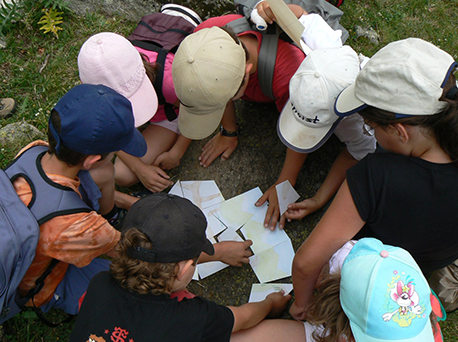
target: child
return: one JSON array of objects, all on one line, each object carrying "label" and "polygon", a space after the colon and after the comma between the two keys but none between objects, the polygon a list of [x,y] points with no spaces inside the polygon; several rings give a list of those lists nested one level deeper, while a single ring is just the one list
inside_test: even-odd
[{"label": "child", "polygon": [[[345,177],[345,171],[352,166],[359,160],[375,150],[375,138],[364,134],[361,128],[364,123],[363,119],[357,114],[344,118],[338,117],[334,112],[334,103],[337,96],[340,92],[354,81],[360,70],[360,61],[355,51],[349,45],[336,48],[314,50],[306,57],[290,82],[290,99],[284,108],[278,121],[277,131],[280,138],[287,147],[299,153],[310,153],[321,147],[334,132],[340,140],[345,143],[346,147],[334,164],[324,182],[317,192],[313,197],[295,205],[300,214],[293,217],[296,219],[302,218],[322,207],[335,194]],[[290,218],[287,211],[286,218]]]},{"label": "child", "polygon": [[74,209],[55,213],[40,225],[40,235],[34,259],[19,287],[21,295],[26,295],[55,258],[59,261],[45,280],[44,286],[27,305],[43,308],[45,312],[54,307],[60,308],[70,314],[77,314],[78,299],[85,291],[91,277],[101,270],[108,268],[108,261],[94,258],[111,251],[119,239],[120,234],[100,215],[93,209],[98,206],[99,189],[88,174],[87,170],[103,166],[110,163],[113,152],[120,150],[136,156],[142,156],[146,151],[146,145],[142,136],[134,127],[134,120],[130,103],[126,98],[107,87],[99,85],[79,85],[67,92],[57,103],[50,115],[48,131],[49,146],[43,141],[33,142],[21,150],[17,158],[6,170],[15,173],[21,172],[25,175],[16,179],[13,184],[19,197],[27,205],[46,197],[42,192],[38,194],[26,175],[36,169],[43,181],[63,192],[72,190],[79,196],[73,203]]},{"label": "child", "polygon": [[[83,83],[106,85],[126,96],[132,103],[137,127],[148,123],[142,131],[148,146],[147,153],[140,159],[121,152],[115,162],[116,176],[116,183],[121,186],[127,187],[140,182],[151,192],[159,192],[172,185],[170,178],[164,170],[169,170],[179,165],[181,159],[192,140],[181,135],[178,129],[178,120],[169,121],[166,116],[165,106],[157,104],[157,98],[153,85],[155,81],[157,68],[155,62],[158,56],[157,52],[135,47],[125,38],[115,33],[103,32],[90,37],[83,45],[78,56],[78,65],[80,78]],[[168,53],[165,61],[162,86],[162,92],[167,103],[172,105],[176,115],[179,116],[179,103],[174,90],[172,78],[172,64],[174,57],[174,53]],[[201,21],[197,13],[183,6],[173,4],[163,6],[161,12],[165,15],[174,15],[182,17],[194,25],[197,23],[190,19],[190,15],[196,21]]]},{"label": "child", "polygon": [[[389,152],[369,155],[347,172],[347,179],[342,185],[328,210],[298,251],[293,262],[293,281],[296,297],[290,311],[296,319],[304,318],[303,312],[311,297],[316,281],[323,266],[335,251],[342,246],[342,242],[353,238],[374,237],[385,243],[401,247],[410,252],[427,278],[434,271],[445,267],[458,259],[458,237],[456,233],[456,224],[458,217],[458,169],[455,164],[458,157],[456,138],[458,131],[458,93],[453,73],[457,65],[450,55],[431,44],[415,37],[389,44],[374,55],[358,75],[354,84],[344,90],[337,99],[335,106],[336,114],[344,116],[357,112],[365,119],[364,131],[374,134],[381,146]],[[297,215],[295,205],[290,205],[290,217]]]},{"label": "child", "polygon": [[[150,119],[153,121],[141,132],[148,145],[146,154],[141,158],[130,155],[121,151],[116,154],[122,159],[115,162],[115,179],[118,184],[129,185],[122,180],[136,176],[131,171],[127,171],[127,165],[133,170],[145,170],[137,174],[148,189],[155,191],[161,191],[173,183],[168,180],[169,176],[158,166],[152,165],[159,153],[163,155],[168,154],[180,146],[180,141],[188,140],[177,133],[177,119],[170,123],[166,118],[158,122],[154,121],[154,117],[166,114],[162,105],[156,115],[157,99],[153,86],[153,76],[146,77],[144,62],[138,50],[125,38],[114,33],[105,32],[94,35],[83,44],[78,59],[81,81],[85,83],[101,83],[120,92],[127,91],[128,86],[132,87],[129,93],[138,124]],[[216,252],[214,256],[203,255],[200,260],[203,262],[219,260],[233,266],[240,266],[244,263],[248,263],[251,253],[248,249],[252,242],[248,240],[243,242],[227,241],[215,244]],[[164,78],[163,88],[163,94],[174,93],[171,78],[171,60],[173,60],[173,54],[168,54],[170,59],[164,72],[169,76]],[[117,192],[116,201],[118,205],[122,203],[128,208],[139,199]],[[95,175],[95,181],[113,179],[104,175]],[[125,179],[126,172],[131,175]],[[158,182],[151,183],[156,178]],[[149,107],[148,102],[153,102]],[[124,88],[120,85],[125,83]],[[138,72],[143,78],[138,76]],[[137,83],[137,88],[133,86]],[[173,146],[172,150],[167,150]]]},{"label": "child", "polygon": [[442,341],[440,329],[436,319],[436,315],[442,318],[444,314],[436,297],[432,294],[428,284],[417,264],[409,253],[401,248],[382,244],[378,239],[366,238],[356,242],[350,241],[333,256],[329,264],[330,273],[323,274],[317,284],[317,290],[305,312],[307,322],[280,320],[265,320],[254,328],[234,334],[231,341],[267,342],[272,341],[342,342],[353,341],[358,342],[375,341],[379,342],[396,341],[416,341],[427,342]]},{"label": "child", "polygon": [[[241,15],[226,15],[220,17],[210,18],[198,26],[194,32],[183,41],[176,54],[172,67],[176,92],[181,102],[179,122],[179,127],[182,134],[192,139],[202,139],[210,135],[221,121],[221,130],[204,147],[203,151],[199,157],[200,165],[206,167],[221,154],[221,160],[226,160],[235,149],[238,143],[238,130],[236,122],[234,101],[240,98],[255,102],[275,102],[277,108],[280,113],[289,99],[289,82],[305,57],[303,52],[296,46],[280,39],[278,43],[276,58],[274,65],[272,85],[273,99],[263,94],[259,79],[259,53],[263,35],[256,31],[245,31],[236,36],[224,30],[224,26],[238,20]],[[265,226],[274,229],[278,220],[280,220],[279,228],[284,228],[285,216],[280,217],[275,185],[287,180],[294,186],[301,168],[308,154],[288,147],[283,168],[277,180],[256,203],[257,207],[269,200],[269,206],[264,222]],[[331,181],[338,185],[329,188],[324,187],[325,193],[314,211],[324,204],[333,195],[344,178],[345,170],[357,162],[345,149],[336,161],[331,172]],[[336,41],[336,32],[317,15],[312,13],[322,21],[310,21],[309,25],[317,25],[330,32],[321,43],[321,47],[342,46],[339,33]],[[262,1],[257,6],[258,11],[269,23],[273,20],[265,14],[269,11],[267,2]],[[302,18],[309,17],[303,8],[297,5],[289,5],[296,16]],[[374,150],[375,144],[372,142],[357,159]],[[308,30],[314,31],[313,27],[308,27],[303,33],[307,36]]]},{"label": "child", "polygon": [[[201,252],[212,254],[214,249],[205,232],[207,225],[205,217],[199,209],[188,200],[177,196],[158,193],[141,199],[133,205],[127,215],[121,239],[116,248],[119,257],[114,258],[109,272],[102,272],[92,279],[69,341],[86,341],[91,338],[115,341],[116,337],[139,342],[144,341],[215,341],[229,341],[231,332],[249,328],[257,324],[269,314],[275,316],[280,314],[291,297],[280,292],[272,294],[262,302],[245,304],[239,307],[226,307],[193,295],[185,291],[194,273],[197,261]],[[182,299],[171,298],[171,294]]]}]

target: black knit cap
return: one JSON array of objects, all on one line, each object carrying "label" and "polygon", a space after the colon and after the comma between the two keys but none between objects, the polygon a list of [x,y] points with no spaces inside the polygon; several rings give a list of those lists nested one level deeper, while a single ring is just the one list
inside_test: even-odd
[{"label": "black knit cap", "polygon": [[135,247],[128,250],[128,255],[133,258],[148,262],[172,263],[192,259],[200,255],[202,251],[210,255],[214,255],[214,249],[212,244],[206,237],[206,233],[207,221],[201,210],[190,201],[184,198],[178,196],[161,193],[146,196],[135,203],[128,212],[122,230],[124,234],[128,229],[135,228],[147,235],[154,247],[150,250],[139,247]]}]

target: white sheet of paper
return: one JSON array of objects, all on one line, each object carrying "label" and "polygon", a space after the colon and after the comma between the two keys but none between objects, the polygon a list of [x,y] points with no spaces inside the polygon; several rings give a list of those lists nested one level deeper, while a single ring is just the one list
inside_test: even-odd
[{"label": "white sheet of paper", "polygon": [[183,196],[188,199],[201,209],[205,209],[206,208],[224,201],[224,198],[214,180],[205,180],[203,181],[181,181],[181,187],[183,192]]},{"label": "white sheet of paper", "polygon": [[253,245],[251,247],[252,251],[256,254],[273,247],[285,241],[290,240],[288,236],[284,230],[278,228],[278,222],[276,228],[273,232],[269,228],[265,228],[263,224],[264,222],[265,215],[267,211],[267,206],[257,212],[240,230],[247,241],[249,239],[253,241]]},{"label": "white sheet of paper", "polygon": [[192,280],[194,280],[198,281],[199,279],[198,267],[196,267],[193,275]]},{"label": "white sheet of paper", "polygon": [[184,197],[183,192],[181,187],[181,183],[178,179],[172,187],[168,193],[168,194],[172,194],[177,196]]},{"label": "white sheet of paper", "polygon": [[288,180],[276,185],[277,198],[278,198],[279,205],[280,211],[280,215],[282,215],[286,212],[288,204],[295,203],[300,197],[299,195],[292,186]]},{"label": "white sheet of paper", "polygon": [[[197,268],[199,273],[200,278],[202,279],[216,273],[229,266],[229,265],[219,261],[210,262],[199,264]],[[218,236],[218,241],[243,241],[243,239],[234,231],[230,229],[226,229],[223,233]]]},{"label": "white sheet of paper", "polygon": [[281,243],[273,247],[263,251],[250,257],[250,265],[261,283],[264,283],[291,276],[291,271],[293,259],[295,254],[291,241],[289,240]]},{"label": "white sheet of paper", "polygon": [[242,226],[253,216],[257,213],[261,207],[257,207],[254,205],[258,199],[262,196],[262,192],[259,187],[255,188],[237,196],[229,199],[214,206],[207,208],[213,210],[213,215],[219,219],[225,226],[234,230],[238,230]]},{"label": "white sheet of paper", "polygon": [[289,294],[293,289],[293,284],[280,284],[276,283],[274,284],[252,284],[251,293],[250,292],[249,303],[255,302],[259,302],[265,299],[269,294],[283,290],[285,295]]},{"label": "white sheet of paper", "polygon": [[216,236],[227,228],[224,224],[213,215],[212,212],[211,208],[207,208],[202,210],[202,211],[206,217],[207,221],[207,228],[206,233],[208,238]]}]

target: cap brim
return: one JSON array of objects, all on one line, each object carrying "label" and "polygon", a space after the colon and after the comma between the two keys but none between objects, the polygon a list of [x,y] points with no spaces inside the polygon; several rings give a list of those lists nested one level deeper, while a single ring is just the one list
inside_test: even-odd
[{"label": "cap brim", "polygon": [[180,110],[178,120],[178,127],[182,135],[189,139],[198,140],[206,138],[212,134],[216,129],[220,123],[225,109],[225,107],[217,108],[213,111],[207,114],[197,114],[193,113],[193,109],[180,105]]},{"label": "cap brim", "polygon": [[135,127],[140,127],[151,119],[156,114],[158,106],[158,101],[156,93],[152,84],[149,78],[145,75],[141,85],[135,93],[127,98],[131,101],[134,115],[135,123]]},{"label": "cap brim", "polygon": [[206,240],[206,241],[202,251],[209,255],[214,255],[214,247],[212,243],[212,242],[207,239]]},{"label": "cap brim", "polygon": [[356,98],[355,93],[355,82],[342,91],[338,96],[335,103],[334,108],[336,115],[344,117],[353,114],[366,107],[368,105]]},{"label": "cap brim", "polygon": [[288,148],[300,153],[309,153],[314,151],[321,147],[329,138],[333,133],[342,118],[339,117],[332,125],[313,128],[304,125],[297,121],[293,112],[290,100],[288,100],[281,113],[277,123],[277,132],[280,139]]},{"label": "cap brim", "polygon": [[390,341],[403,342],[433,342],[435,341],[431,324],[429,317],[428,316],[424,329],[417,335],[413,337],[409,338],[401,338],[397,336],[393,336],[393,339],[377,338],[368,335],[361,331],[359,327],[351,322],[350,323],[351,329],[356,342],[386,342]]},{"label": "cap brim", "polygon": [[145,155],[147,151],[147,145],[145,140],[141,133],[135,128],[133,128],[133,132],[132,136],[130,140],[125,147],[121,148],[122,151],[136,157],[141,157]]}]

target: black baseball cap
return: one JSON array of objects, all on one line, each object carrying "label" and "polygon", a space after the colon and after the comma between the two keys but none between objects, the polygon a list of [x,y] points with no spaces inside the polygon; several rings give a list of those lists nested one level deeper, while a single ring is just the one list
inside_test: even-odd
[{"label": "black baseball cap", "polygon": [[200,255],[202,251],[210,255],[214,254],[213,244],[207,239],[206,234],[207,222],[205,217],[201,210],[190,201],[181,197],[169,194],[161,193],[146,196],[135,203],[128,212],[122,230],[124,234],[128,229],[135,228],[147,235],[153,246],[151,250],[139,247],[132,248],[128,251],[128,255],[133,258],[148,262],[172,263],[192,259]]}]

